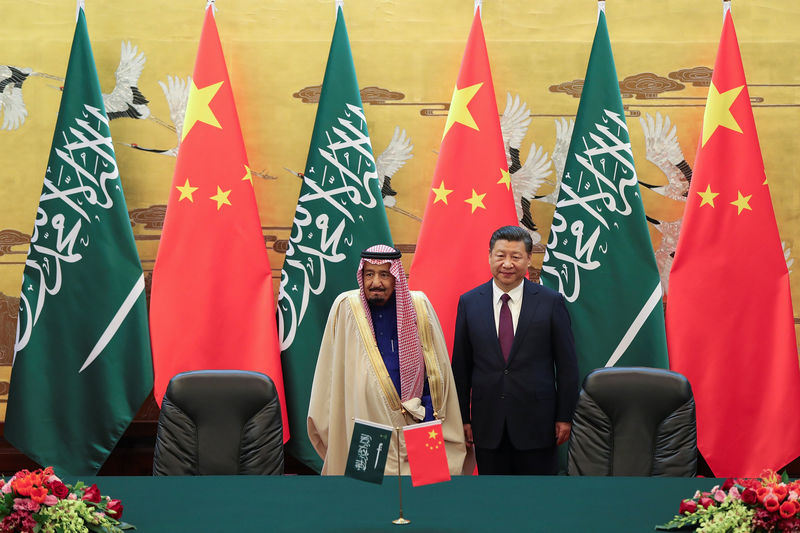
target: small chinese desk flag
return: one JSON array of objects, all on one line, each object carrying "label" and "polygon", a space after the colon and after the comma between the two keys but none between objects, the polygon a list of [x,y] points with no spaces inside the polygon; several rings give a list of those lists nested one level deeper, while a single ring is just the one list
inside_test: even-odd
[{"label": "small chinese desk flag", "polygon": [[440,420],[403,427],[403,431],[411,474],[413,487],[451,480],[450,476],[442,431],[442,425]]}]

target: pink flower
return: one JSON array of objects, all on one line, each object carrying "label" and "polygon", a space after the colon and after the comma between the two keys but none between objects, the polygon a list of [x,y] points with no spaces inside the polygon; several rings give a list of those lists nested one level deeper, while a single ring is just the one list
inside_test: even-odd
[{"label": "pink flower", "polygon": [[9,480],[9,482],[5,483],[0,490],[3,494],[8,494],[13,492],[13,489],[12,484]]},{"label": "pink flower", "polygon": [[40,508],[40,504],[34,501],[29,498],[15,498],[13,506],[14,510],[19,511],[38,512]]},{"label": "pink flower", "polygon": [[49,506],[53,506],[57,504],[59,500],[60,499],[56,496],[52,494],[48,494],[44,499],[43,504]]},{"label": "pink flower", "polygon": [[715,491],[713,496],[716,501],[721,503],[722,502],[723,502],[726,496],[725,492],[723,490],[719,489]]},{"label": "pink flower", "polygon": [[701,497],[699,501],[699,504],[706,508],[713,506],[714,502],[711,498],[705,497]]},{"label": "pink flower", "polygon": [[794,501],[798,499],[798,493],[794,491],[790,491],[788,497],[786,498],[790,501]]},{"label": "pink flower", "polygon": [[69,500],[77,500],[77,495],[74,493],[70,493],[67,497],[66,499]]},{"label": "pink flower", "polygon": [[741,499],[741,495],[737,487],[733,486],[729,489],[728,493],[729,497],[734,500],[738,500]]}]

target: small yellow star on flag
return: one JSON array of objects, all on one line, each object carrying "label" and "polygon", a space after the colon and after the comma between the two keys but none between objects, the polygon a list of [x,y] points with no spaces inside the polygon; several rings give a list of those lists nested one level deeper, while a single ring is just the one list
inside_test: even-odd
[{"label": "small yellow star on flag", "polygon": [[452,97],[450,107],[444,131],[442,138],[444,138],[452,126],[456,123],[460,123],[479,132],[479,129],[467,106],[483,84],[483,82],[460,89],[455,87]]},{"label": "small yellow star on flag", "polygon": [[217,188],[217,194],[209,198],[217,202],[217,208],[219,211],[222,205],[232,205],[228,197],[232,190],[223,191],[218,185]]},{"label": "small yellow star on flag", "polygon": [[736,132],[742,133],[741,127],[731,113],[730,108],[742,90],[744,85],[739,86],[724,92],[720,94],[712,81],[710,86],[704,114],[702,134],[702,145],[703,147],[719,126],[723,126]]},{"label": "small yellow star on flag", "polygon": [[472,206],[471,213],[474,213],[477,208],[481,208],[486,209],[483,203],[483,199],[486,195],[486,193],[482,194],[477,194],[473,188],[472,191],[472,197],[464,201]]},{"label": "small yellow star on flag", "polygon": [[242,179],[242,181],[249,181],[252,187],[253,183],[251,169],[246,165],[244,165],[245,171],[246,171],[245,175]]},{"label": "small yellow star on flag", "polygon": [[704,205],[710,205],[712,208],[715,207],[714,202],[714,198],[720,194],[718,193],[711,192],[710,185],[708,185],[706,191],[696,193],[701,197],[702,200],[700,204],[701,208]]},{"label": "small yellow star on flag", "polygon": [[192,80],[186,111],[181,140],[183,141],[197,122],[203,122],[207,124],[221,129],[221,125],[210,108],[210,103],[223,83],[222,81],[199,89]]},{"label": "small yellow star on flag", "polygon": [[453,192],[453,190],[446,189],[443,179],[438,188],[431,188],[435,195],[434,203],[441,201],[448,205],[447,196]]},{"label": "small yellow star on flag", "polygon": [[737,214],[741,214],[742,210],[753,210],[749,205],[749,201],[752,195],[743,196],[741,192],[737,191],[738,196],[737,200],[730,202],[731,204],[736,206],[738,210]]},{"label": "small yellow star on flag", "polygon": [[501,168],[500,170],[501,174],[500,180],[496,183],[500,184],[504,184],[507,188],[507,190],[510,190],[511,182],[510,174],[508,171]]},{"label": "small yellow star on flag", "polygon": [[176,186],[176,189],[180,191],[180,196],[178,201],[182,201],[184,199],[189,199],[189,201],[193,203],[193,199],[192,195],[194,191],[198,190],[198,187],[191,187],[188,177],[183,186]]}]

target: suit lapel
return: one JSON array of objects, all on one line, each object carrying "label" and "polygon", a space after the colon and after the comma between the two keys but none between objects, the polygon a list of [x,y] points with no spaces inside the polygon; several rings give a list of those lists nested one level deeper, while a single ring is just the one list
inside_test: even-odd
[{"label": "suit lapel", "polygon": [[527,332],[527,326],[532,322],[535,311],[539,303],[539,299],[534,296],[541,290],[539,285],[524,278],[523,283],[523,294],[522,305],[516,328],[515,335],[508,361],[511,362],[516,354],[519,350],[522,343]]}]

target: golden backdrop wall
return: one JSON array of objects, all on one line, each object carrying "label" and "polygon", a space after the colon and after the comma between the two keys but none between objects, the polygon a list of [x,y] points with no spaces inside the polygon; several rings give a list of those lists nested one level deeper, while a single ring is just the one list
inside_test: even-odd
[{"label": "golden backdrop wall", "polygon": [[[274,275],[277,281],[301,181],[287,170],[303,171],[334,20],[334,0],[218,0],[217,22],[228,64],[251,166],[259,175],[255,188]],[[449,103],[473,13],[472,0],[346,0],[345,14],[375,156],[388,147],[396,129],[404,130],[413,145],[412,156],[390,181],[397,193],[387,213],[394,240],[407,252],[403,260],[410,265]],[[669,261],[668,231],[680,219],[684,198],[669,191],[677,167],[684,176],[691,171],[722,20],[722,4],[717,0],[608,0],[607,17],[638,172],[655,248],[660,249],[665,276]],[[13,354],[16,314],[24,259],[49,152],[75,20],[75,3],[62,0],[1,0],[0,5],[0,119],[0,402],[4,402]],[[136,85],[148,103],[135,107],[141,118],[115,118],[110,127],[140,255],[147,275],[152,269],[175,159],[176,136],[168,99],[192,72],[205,0],[137,1],[86,0],[86,14],[102,89],[110,94],[121,59],[135,75],[144,58]],[[500,113],[505,110],[508,93],[527,104],[532,121],[520,148],[522,163],[535,148],[549,180],[555,179],[552,157],[559,131],[575,113],[596,23],[597,2],[593,0],[485,0],[483,19]],[[800,195],[796,125],[800,116],[800,4],[786,0],[734,0],[733,10],[776,215],[790,262],[800,235]],[[554,186],[544,183],[531,203],[533,219],[545,243],[553,210],[546,196]],[[800,315],[800,280],[792,280],[796,316]],[[748,242],[740,242],[735,253],[748,254]],[[534,256],[534,267],[541,265],[541,251]]]}]

